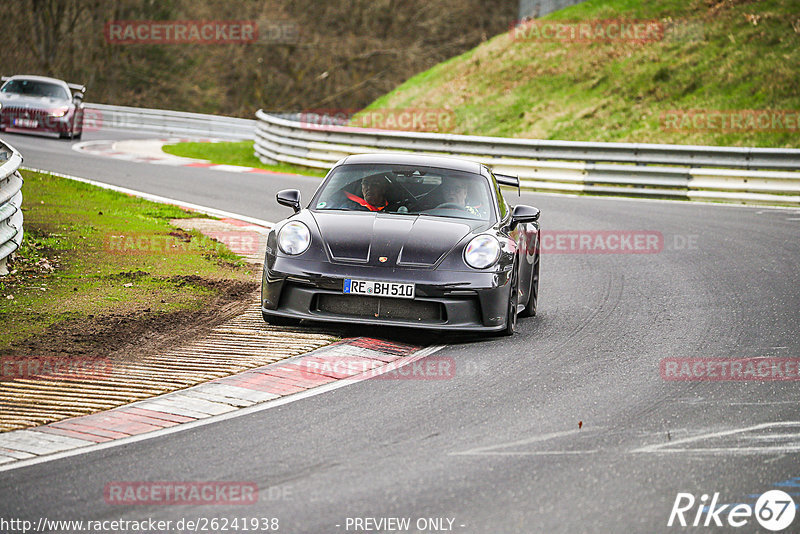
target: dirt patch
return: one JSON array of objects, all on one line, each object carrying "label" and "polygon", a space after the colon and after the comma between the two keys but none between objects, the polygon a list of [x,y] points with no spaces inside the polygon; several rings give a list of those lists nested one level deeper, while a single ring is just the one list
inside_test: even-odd
[{"label": "dirt patch", "polygon": [[168,235],[177,239],[183,242],[190,242],[193,236],[189,233],[181,229],[179,229],[168,233]]},{"label": "dirt patch", "polygon": [[[194,275],[173,277],[169,280],[180,286],[190,284],[214,290],[216,295],[208,299],[200,309],[153,313],[149,308],[98,316],[90,315],[86,318],[60,321],[41,333],[16,344],[12,349],[0,350],[0,356],[27,357],[53,357],[110,358],[114,360],[124,361],[147,356],[206,333],[216,326],[244,312],[247,307],[258,300],[256,281],[215,280]],[[120,278],[135,279],[148,275],[144,271],[120,273]]]}]

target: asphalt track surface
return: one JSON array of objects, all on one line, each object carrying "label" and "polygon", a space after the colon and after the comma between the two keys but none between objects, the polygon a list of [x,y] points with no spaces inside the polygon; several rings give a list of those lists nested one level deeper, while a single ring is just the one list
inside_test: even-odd
[{"label": "asphalt track surface", "polygon": [[[663,234],[663,251],[650,254],[543,254],[538,317],[519,321],[519,333],[512,338],[445,339],[450,344],[432,357],[454,360],[457,373],[447,380],[370,380],[271,409],[160,437],[0,473],[0,517],[33,520],[231,518],[275,517],[280,519],[280,532],[356,532],[346,518],[410,518],[453,518],[452,532],[627,532],[709,531],[666,526],[677,492],[719,494],[720,503],[753,503],[756,495],[800,474],[800,424],[729,433],[762,424],[799,422],[797,381],[666,381],[658,367],[663,358],[800,357],[800,211],[526,194],[519,199],[509,191],[508,200],[542,208],[542,229],[592,231],[647,230]],[[229,173],[127,162],[78,154],[64,141],[9,134],[3,137],[23,153],[25,165],[73,174],[137,190],[273,221],[289,214],[273,200],[277,190],[296,186],[308,199],[319,179]],[[260,502],[247,506],[122,506],[105,504],[103,487],[114,481],[249,481],[260,487]],[[429,334],[376,329],[365,333],[403,341],[442,342]],[[135,134],[102,131],[85,135],[87,139],[137,138]],[[753,518],[737,532],[759,531]],[[800,516],[787,531],[800,532]],[[685,517],[694,520],[695,506]]]}]

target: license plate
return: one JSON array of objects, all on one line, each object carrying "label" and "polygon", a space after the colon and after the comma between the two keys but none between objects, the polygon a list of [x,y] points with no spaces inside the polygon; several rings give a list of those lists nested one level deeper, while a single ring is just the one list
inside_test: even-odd
[{"label": "license plate", "polygon": [[410,299],[414,298],[415,285],[413,284],[391,282],[369,281],[350,279],[345,279],[343,292],[346,294],[351,294],[382,297],[405,298]]},{"label": "license plate", "polygon": [[18,118],[14,120],[14,126],[25,128],[38,128],[38,121],[30,119],[22,119]]}]

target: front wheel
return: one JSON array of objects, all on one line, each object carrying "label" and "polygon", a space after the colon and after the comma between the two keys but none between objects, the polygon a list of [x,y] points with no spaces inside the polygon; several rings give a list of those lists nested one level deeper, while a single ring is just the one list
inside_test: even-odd
[{"label": "front wheel", "polygon": [[519,296],[518,274],[515,272],[513,276],[512,282],[510,290],[509,301],[507,310],[506,325],[501,334],[505,336],[513,336],[516,331],[516,328],[518,312],[517,312]]}]

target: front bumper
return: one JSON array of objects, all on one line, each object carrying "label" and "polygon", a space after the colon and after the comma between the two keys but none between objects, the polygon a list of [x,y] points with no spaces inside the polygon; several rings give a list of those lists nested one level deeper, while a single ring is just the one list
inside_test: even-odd
[{"label": "front bumper", "polygon": [[[20,110],[5,107],[0,110],[0,125],[4,130],[23,132],[37,132],[58,134],[60,135],[70,133],[72,129],[73,113],[70,112],[61,117],[54,117],[45,111],[39,110],[32,110],[24,114]],[[30,125],[35,123],[35,127]]]},{"label": "front bumper", "polygon": [[[265,268],[262,281],[261,309],[264,316],[277,316],[311,320],[432,329],[493,332],[502,330],[505,324],[509,295],[510,272],[449,271],[389,268],[381,271],[369,266],[333,264],[278,258],[271,267]],[[349,295],[342,292],[345,278],[415,283],[415,299],[408,299]]]}]

